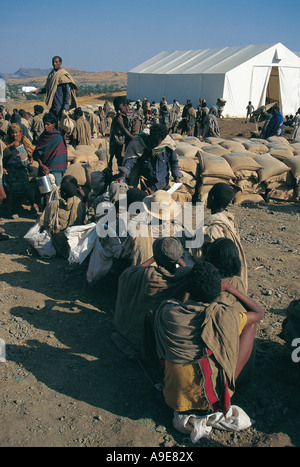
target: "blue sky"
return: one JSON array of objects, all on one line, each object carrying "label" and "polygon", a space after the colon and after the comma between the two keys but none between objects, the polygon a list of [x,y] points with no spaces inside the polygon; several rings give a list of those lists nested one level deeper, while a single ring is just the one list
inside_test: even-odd
[{"label": "blue sky", "polygon": [[254,44],[270,44],[280,42],[294,52],[300,52],[299,18],[300,14],[300,0],[291,0],[287,3],[280,0],[215,0],[211,1],[195,0],[115,0],[109,1],[97,0],[52,0],[47,2],[34,0],[16,0],[9,2],[1,2],[1,29],[3,41],[0,53],[0,73],[13,73],[21,67],[30,68],[50,68],[52,55],[60,55],[63,59],[63,65],[89,71],[113,70],[120,71],[127,71],[162,51],[201,49]]}]

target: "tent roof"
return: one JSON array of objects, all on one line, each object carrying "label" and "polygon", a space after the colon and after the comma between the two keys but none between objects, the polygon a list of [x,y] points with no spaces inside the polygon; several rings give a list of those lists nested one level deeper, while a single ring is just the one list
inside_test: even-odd
[{"label": "tent roof", "polygon": [[264,44],[262,45],[251,45],[240,47],[228,47],[216,49],[192,50],[184,51],[162,52],[129,71],[135,73],[176,74],[225,73],[233,69],[247,61],[278,44]]}]

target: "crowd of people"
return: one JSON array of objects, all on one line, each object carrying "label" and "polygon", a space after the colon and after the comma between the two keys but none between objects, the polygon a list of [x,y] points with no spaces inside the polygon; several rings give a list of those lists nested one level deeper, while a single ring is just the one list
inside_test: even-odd
[{"label": "crowd of people", "polygon": [[[179,220],[182,209],[169,192],[171,180],[177,184],[182,176],[179,169],[175,143],[170,134],[177,132],[198,137],[219,136],[218,118],[222,118],[225,101],[219,100],[209,110],[203,98],[195,109],[189,100],[182,108],[175,98],[170,107],[164,97],[158,105],[146,99],[129,104],[124,96],[115,98],[112,106],[108,101],[87,117],[76,102],[76,86],[71,76],[63,69],[61,57],[53,57],[53,68],[43,89],[36,93],[46,94],[47,111],[40,105],[35,106],[33,115],[15,108],[11,114],[0,108],[1,155],[0,203],[6,199],[8,215],[12,215],[15,198],[29,201],[41,231],[47,231],[58,256],[68,259],[70,252],[66,231],[70,227],[87,225],[95,220],[98,232],[106,225],[115,232],[115,236],[98,237],[102,247],[97,253],[98,278],[110,273],[117,278],[113,322],[116,329],[111,338],[122,351],[140,361],[151,375],[155,383],[162,383],[164,402],[173,409],[177,417],[193,415],[201,419],[220,411],[226,417],[231,404],[231,399],[243,375],[247,376],[252,359],[257,322],[265,316],[262,307],[248,297],[248,280],[247,261],[236,220],[230,210],[234,190],[226,183],[216,183],[209,193],[206,205],[211,214],[204,219],[202,244],[192,248],[187,247],[186,237],[197,232],[188,232]],[[68,145],[90,145],[93,137],[98,134],[109,137],[109,159],[101,189],[94,198],[84,192],[75,177],[66,174]],[[270,120],[265,129],[266,133],[283,128],[279,108],[273,108]],[[45,197],[37,190],[36,177],[48,176],[52,186],[51,194]],[[71,115],[72,131],[61,130],[59,123]],[[250,101],[247,110],[247,119],[254,112]],[[108,222],[110,213],[115,213],[115,224]],[[1,228],[0,239],[9,239]],[[146,235],[137,235],[144,226]],[[119,170],[112,170],[115,161]]]}]

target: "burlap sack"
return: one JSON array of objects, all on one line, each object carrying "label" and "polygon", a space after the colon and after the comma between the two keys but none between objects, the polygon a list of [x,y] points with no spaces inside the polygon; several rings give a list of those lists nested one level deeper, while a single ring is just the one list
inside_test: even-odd
[{"label": "burlap sack", "polygon": [[282,201],[286,201],[293,202],[295,199],[294,191],[293,188],[290,188],[285,186],[283,187],[279,187],[271,189],[267,194],[267,199],[273,199]]},{"label": "burlap sack", "polygon": [[269,142],[274,142],[283,143],[289,145],[289,143],[287,139],[281,136],[270,136],[272,137],[268,137],[267,140]]},{"label": "burlap sack", "polygon": [[198,157],[200,168],[200,176],[220,177],[226,179],[234,179],[235,177],[234,173],[231,168],[227,161],[222,157],[217,155],[213,155],[205,153],[199,153]]},{"label": "burlap sack", "polygon": [[280,147],[275,147],[269,148],[269,154],[270,154],[277,159],[283,161],[287,158],[293,156],[293,152],[289,146],[287,145],[283,145]]},{"label": "burlap sack", "polygon": [[107,149],[104,147],[100,147],[102,148],[97,149],[95,153],[97,157],[100,161],[108,161],[109,159],[109,155]]},{"label": "burlap sack", "polygon": [[265,201],[263,197],[259,194],[255,194],[247,193],[248,194],[240,193],[236,193],[236,194],[233,200],[233,204],[240,205],[244,204],[255,203],[255,204],[260,203],[265,204]]},{"label": "burlap sack", "polygon": [[184,172],[182,169],[181,172],[183,176],[183,177],[180,178],[180,182],[187,186],[191,188],[195,188],[197,180],[196,179],[193,175],[187,172]]},{"label": "burlap sack", "polygon": [[77,145],[74,152],[78,151],[82,153],[83,152],[88,152],[94,154],[96,150],[94,146],[84,145]]},{"label": "burlap sack", "polygon": [[197,171],[198,161],[195,159],[188,158],[183,156],[178,156],[178,163],[180,171],[184,171],[192,174],[195,176],[197,175]]},{"label": "burlap sack", "polygon": [[71,175],[75,177],[78,183],[78,185],[83,186],[87,185],[87,181],[86,172],[84,166],[80,163],[74,163],[67,167],[67,168],[65,172],[65,175]]},{"label": "burlap sack", "polygon": [[98,162],[87,162],[86,164],[82,164],[85,170],[86,175],[87,183],[91,189],[94,189],[93,184],[93,180],[92,174],[95,173],[99,174],[103,172],[107,166],[108,165],[101,161],[96,161]]},{"label": "burlap sack", "polygon": [[169,135],[175,140],[173,141],[181,141],[182,139],[182,135],[175,133],[173,133]]},{"label": "burlap sack", "polygon": [[235,171],[235,181],[245,180],[249,180],[253,182],[253,181],[257,182],[258,180],[258,174],[257,170],[241,170],[239,171]]},{"label": "burlap sack", "polygon": [[243,152],[245,149],[242,143],[243,142],[239,142],[231,140],[226,140],[221,142],[218,144],[231,152]]},{"label": "burlap sack", "polygon": [[254,159],[262,168],[258,170],[259,182],[263,182],[273,176],[279,175],[289,170],[288,166],[284,163],[275,158],[267,153],[268,154],[257,155]]},{"label": "burlap sack", "polygon": [[297,184],[299,184],[300,182],[300,155],[298,156],[293,156],[284,160],[284,164],[289,168],[292,174],[295,179]]},{"label": "burlap sack", "polygon": [[262,166],[257,163],[254,158],[249,157],[248,155],[243,153],[231,152],[231,153],[223,155],[222,157],[226,160],[232,169],[235,174],[236,171],[249,170],[256,171],[262,167]]},{"label": "burlap sack", "polygon": [[201,148],[201,150],[209,154],[214,154],[220,156],[230,153],[230,151],[229,150],[222,147],[223,146],[215,145],[206,145]]},{"label": "burlap sack", "polygon": [[84,163],[89,161],[93,162],[92,161],[96,162],[99,160],[96,154],[93,154],[88,152],[84,152],[80,153],[80,151],[76,151],[74,162],[75,163]]},{"label": "burlap sack", "polygon": [[251,152],[258,154],[264,154],[268,152],[268,147],[265,145],[261,143],[252,141],[247,141],[249,142],[243,142],[243,145],[245,149]]},{"label": "burlap sack", "polygon": [[233,186],[234,184],[232,181],[232,180],[220,177],[202,176],[202,174],[199,178],[199,181],[200,185],[213,185],[217,183],[226,183]]},{"label": "burlap sack", "polygon": [[106,148],[108,143],[107,144],[107,140],[104,138],[92,138],[91,140],[91,144],[94,148],[98,149],[103,147]]},{"label": "burlap sack", "polygon": [[209,143],[210,144],[217,144],[225,140],[223,139],[225,138],[215,137],[207,137],[206,139],[205,137],[205,142]]},{"label": "burlap sack", "polygon": [[177,155],[191,158],[195,158],[199,149],[191,144],[182,142],[181,141],[176,144],[176,148],[175,150]]},{"label": "burlap sack", "polygon": [[197,190],[197,194],[198,200],[202,202],[206,202],[208,195],[209,192],[213,186],[214,185],[200,185]]}]

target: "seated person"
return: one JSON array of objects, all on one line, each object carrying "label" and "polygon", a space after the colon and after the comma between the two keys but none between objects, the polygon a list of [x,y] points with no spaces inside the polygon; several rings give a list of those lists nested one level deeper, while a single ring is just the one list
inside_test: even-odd
[{"label": "seated person", "polygon": [[[122,244],[121,259],[127,259],[129,264],[134,265],[138,265],[149,259],[152,255],[152,246],[155,239],[161,237],[175,236],[181,240],[184,245],[185,238],[185,231],[181,221],[182,209],[182,205],[173,200],[171,195],[167,191],[161,190],[157,190],[153,195],[145,197],[142,204],[140,203],[141,209],[140,213],[133,217],[129,224],[127,237]],[[187,249],[185,247],[184,252],[184,258],[187,265],[191,265],[192,258]]]},{"label": "seated person", "polygon": [[242,265],[241,272],[240,274],[244,285],[245,294],[247,293],[248,285],[247,262],[242,244],[238,227],[235,221],[234,215],[227,210],[228,207],[233,198],[233,191],[231,187],[225,183],[218,183],[213,186],[208,195],[207,202],[207,208],[211,210],[211,214],[204,219],[204,242],[202,247],[193,250],[193,256],[196,261],[200,260],[208,245],[218,238],[223,237],[230,238],[235,243],[238,248]]},{"label": "seated person", "polygon": [[29,139],[23,134],[21,126],[18,124],[14,123],[9,126],[8,134],[7,145],[3,153],[3,158],[4,176],[3,181],[5,190],[7,195],[7,199],[9,215],[12,215],[16,207],[16,201],[26,200],[24,196],[29,199],[32,209],[36,213],[38,210],[37,201],[34,188],[31,185],[29,180],[31,171],[31,164],[33,160],[32,155],[33,155],[34,147]]},{"label": "seated person", "polygon": [[175,182],[179,182],[182,175],[179,169],[177,155],[175,151],[176,145],[174,141],[168,134],[168,129],[163,125],[159,124],[155,124],[150,127],[150,135],[142,134],[137,137],[129,144],[125,154],[122,166],[119,167],[120,174],[120,179],[128,179],[128,184],[136,186],[140,178],[141,188],[150,195],[159,190],[167,189],[169,185],[169,172],[171,172]]},{"label": "seated person", "polygon": [[[256,303],[240,292],[229,282],[222,280],[220,273],[211,263],[204,261],[193,267],[186,281],[189,298],[184,302],[176,300],[167,300],[162,303],[155,313],[155,332],[158,357],[165,361],[164,388],[164,395],[166,403],[176,412],[184,413],[191,410],[204,415],[220,411],[226,414],[230,405],[230,401],[235,389],[235,382],[251,353],[253,344],[247,333],[246,339],[241,338],[246,324],[256,329],[256,323],[265,316],[263,309]],[[231,300],[227,300],[225,292],[232,294],[250,311],[244,312],[234,306]]]},{"label": "seated person", "polygon": [[[173,296],[183,300],[185,294],[186,278],[190,268],[186,267],[182,259],[183,252],[183,248],[179,240],[173,237],[160,237],[155,240],[153,244],[153,256],[143,263],[138,266],[130,266],[122,273],[119,279],[118,292],[114,316],[114,325],[119,334],[129,342],[136,352],[138,356],[141,356],[143,346],[148,360],[150,355],[155,354],[155,343],[153,323],[153,313],[162,301]],[[148,321],[146,342],[143,342],[145,325],[145,320]]]},{"label": "seated person", "polygon": [[69,252],[69,247],[67,239],[64,233],[67,228],[76,225],[81,225],[84,223],[86,214],[86,207],[80,197],[80,193],[76,178],[67,174],[61,181],[61,186],[54,189],[51,193],[45,209],[42,214],[39,220],[39,224],[48,231],[52,239],[53,244],[58,254],[64,258],[68,258]]}]

